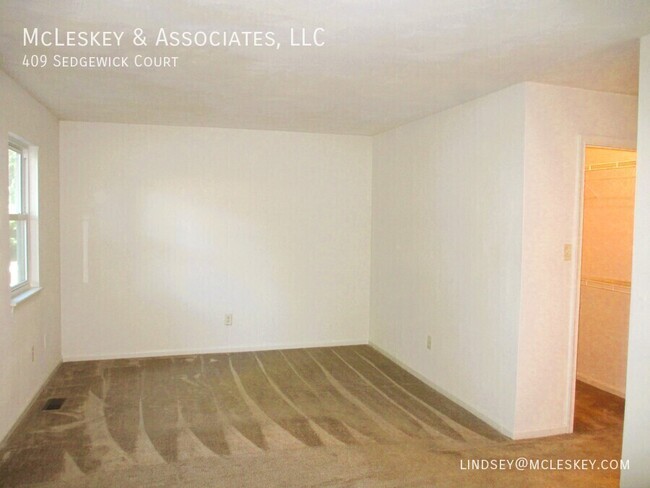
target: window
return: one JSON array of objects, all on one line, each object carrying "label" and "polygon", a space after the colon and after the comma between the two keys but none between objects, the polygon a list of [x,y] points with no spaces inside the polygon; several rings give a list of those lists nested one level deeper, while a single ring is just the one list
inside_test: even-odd
[{"label": "window", "polygon": [[9,264],[10,280],[10,289],[14,297],[28,290],[37,286],[36,278],[38,250],[33,246],[37,232],[34,208],[36,203],[33,191],[37,186],[31,184],[36,181],[31,173],[28,146],[11,139],[8,148],[8,194],[9,234],[10,256]]}]

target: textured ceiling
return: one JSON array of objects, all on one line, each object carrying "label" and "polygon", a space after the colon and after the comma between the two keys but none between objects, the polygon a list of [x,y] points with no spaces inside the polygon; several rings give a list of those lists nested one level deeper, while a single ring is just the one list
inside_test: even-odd
[{"label": "textured ceiling", "polygon": [[[58,115],[61,119],[365,134],[374,134],[518,82],[529,80],[624,93],[637,92],[638,37],[650,32],[650,1],[560,0],[372,0],[246,0],[112,0],[0,0],[0,51],[3,69]],[[282,48],[249,47],[231,48],[167,48],[123,46],[119,48],[23,48],[22,27],[47,29],[131,31],[140,26],[151,36],[161,27],[179,30],[233,31],[274,30]],[[177,55],[179,66],[174,69],[102,69],[27,68],[20,65],[24,54],[43,53],[50,55]],[[325,28],[323,48],[288,47],[289,27]]]}]

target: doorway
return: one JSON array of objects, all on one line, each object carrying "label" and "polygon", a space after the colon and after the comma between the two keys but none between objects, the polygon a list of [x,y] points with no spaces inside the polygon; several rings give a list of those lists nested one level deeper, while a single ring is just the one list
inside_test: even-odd
[{"label": "doorway", "polygon": [[622,427],[624,406],[629,320],[636,164],[636,150],[587,145],[584,152],[581,250],[576,378],[575,392],[574,432],[594,431],[601,427]]}]

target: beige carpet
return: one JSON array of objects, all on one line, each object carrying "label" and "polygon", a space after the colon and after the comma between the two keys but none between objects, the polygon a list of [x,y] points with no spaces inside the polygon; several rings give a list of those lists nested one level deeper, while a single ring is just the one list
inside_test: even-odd
[{"label": "beige carpet", "polygon": [[[126,360],[65,363],[51,380],[38,402],[0,451],[0,486],[70,486],[261,486],[616,486],[618,471],[565,471],[468,470],[460,468],[466,460],[529,457],[543,459],[619,458],[623,403],[583,384],[579,387],[578,434],[533,441],[510,442],[481,421],[430,388],[368,346],[344,347]],[[60,410],[42,411],[45,401],[53,396],[67,399]]]}]

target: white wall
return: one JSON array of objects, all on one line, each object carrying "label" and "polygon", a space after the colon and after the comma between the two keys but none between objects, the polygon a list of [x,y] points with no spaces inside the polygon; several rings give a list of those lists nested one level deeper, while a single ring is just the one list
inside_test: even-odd
[{"label": "white wall", "polygon": [[[570,431],[576,344],[573,331],[577,285],[577,258],[563,261],[564,243],[578,244],[582,150],[584,141],[634,141],[636,132],[636,97],[536,84],[527,82],[376,136],[373,145],[373,220],[370,341],[502,431],[516,439]],[[433,336],[432,351],[426,349],[426,335]]]},{"label": "white wall", "polygon": [[[58,121],[53,115],[0,70],[0,152],[3,156],[4,164],[0,164],[0,183],[0,202],[5,210],[8,199],[7,188],[7,146],[9,133],[20,137],[39,148],[39,190],[40,282],[42,290],[16,306],[12,315],[8,283],[9,245],[0,245],[0,266],[5,284],[2,288],[0,302],[0,357],[2,361],[0,377],[0,440],[5,436],[61,359],[60,332],[59,255],[59,189],[58,185],[59,147]],[[0,242],[8,243],[8,222],[4,217],[0,222]],[[35,354],[33,362],[31,351],[33,346]]]},{"label": "white wall", "polygon": [[564,243],[572,244],[574,250],[578,249],[584,143],[609,145],[618,142],[624,146],[633,145],[636,138],[636,97],[546,85],[527,83],[526,88],[526,134],[524,180],[524,202],[521,310],[517,380],[516,437],[528,437],[572,431],[570,407],[573,396],[576,340],[573,331],[576,309],[578,259],[576,252],[570,261],[564,261]]},{"label": "white wall", "polygon": [[[373,143],[373,185],[371,323],[371,342],[431,382],[437,387],[510,436],[514,428],[517,346],[521,276],[522,221],[525,96],[525,85],[521,84],[376,136]],[[426,349],[427,334],[432,336],[432,349]]]},{"label": "white wall", "polygon": [[621,486],[625,488],[638,488],[647,487],[650,482],[650,409],[650,243],[650,35],[642,38],[641,49],[638,119],[638,147],[634,247],[633,254],[629,344],[627,378],[626,403],[622,459],[629,459],[631,470],[621,472]]},{"label": "white wall", "polygon": [[[369,305],[371,139],[367,137],[218,129],[62,122],[61,127],[61,205],[63,353],[65,359],[116,357],[366,342],[368,337]],[[84,283],[83,220],[88,228],[87,279]],[[225,313],[234,313],[234,326],[224,327]]]}]

